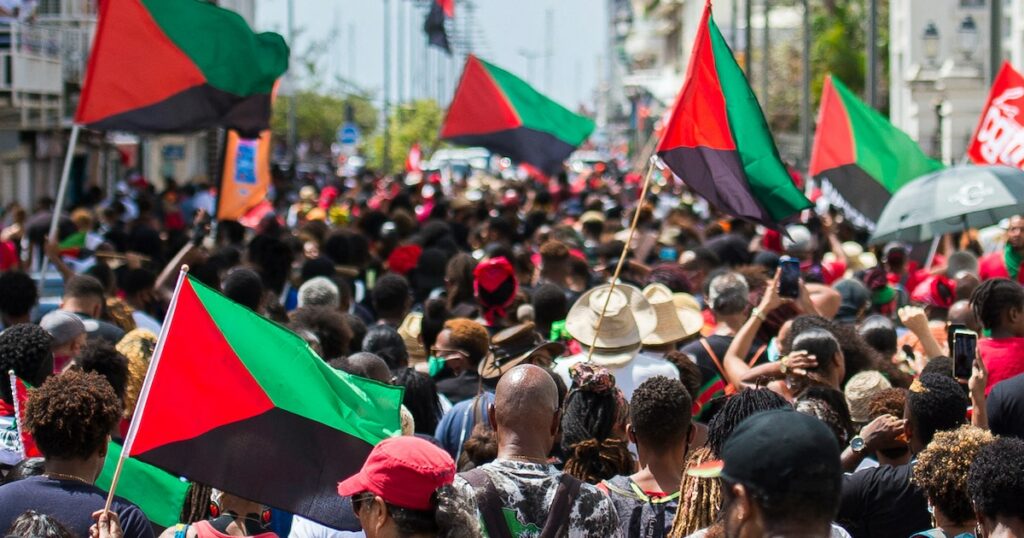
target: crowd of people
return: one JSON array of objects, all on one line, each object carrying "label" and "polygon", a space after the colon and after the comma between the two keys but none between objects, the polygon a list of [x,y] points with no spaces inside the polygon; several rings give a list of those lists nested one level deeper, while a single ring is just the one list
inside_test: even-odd
[{"label": "crowd of people", "polygon": [[[598,172],[540,180],[355,178],[310,181],[294,192],[282,187],[276,209],[252,228],[209,219],[209,191],[170,183],[164,191],[138,179],[112,194],[89,190],[59,222],[59,238],[46,238],[53,201],[42,200],[34,210],[6,207],[0,244],[0,366],[32,387],[25,402],[7,382],[0,383],[0,529],[18,537],[184,537],[241,536],[309,538],[438,536],[541,537],[1024,537],[1024,215],[991,229],[945,235],[932,256],[909,244],[868,245],[868,235],[826,204],[773,231],[719,214],[677,182],[658,177],[643,201],[639,176]],[[335,529],[207,484],[192,483],[177,525],[161,529],[130,501],[119,498],[105,511],[106,493],[96,485],[111,440],[124,438],[160,333],[180,265],[232,300],[295,331],[335,370],[404,387],[401,435],[377,444],[357,475],[337,477],[351,528]],[[43,262],[61,275],[61,292],[52,298],[32,275]],[[978,335],[964,372],[959,334]],[[785,286],[785,264],[799,264],[799,278]],[[28,458],[23,427],[42,456]]]}]

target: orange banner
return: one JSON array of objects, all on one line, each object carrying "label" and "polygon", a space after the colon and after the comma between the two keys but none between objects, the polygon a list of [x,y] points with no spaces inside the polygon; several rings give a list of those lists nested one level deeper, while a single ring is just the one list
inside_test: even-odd
[{"label": "orange banner", "polygon": [[240,220],[251,210],[264,202],[271,182],[270,162],[271,148],[271,134],[269,130],[263,131],[258,139],[243,139],[233,130],[228,132],[226,151],[218,205],[217,218],[221,220]]}]

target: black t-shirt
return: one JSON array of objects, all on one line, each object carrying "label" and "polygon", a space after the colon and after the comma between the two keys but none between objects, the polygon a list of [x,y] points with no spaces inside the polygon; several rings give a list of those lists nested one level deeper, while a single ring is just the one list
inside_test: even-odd
[{"label": "black t-shirt", "polygon": [[[709,419],[705,414],[709,408],[710,402],[715,398],[725,394],[726,381],[723,374],[701,341],[706,341],[720,363],[724,364],[724,357],[734,337],[716,334],[702,339],[695,340],[682,348],[683,352],[694,358],[701,373],[701,389],[694,403],[694,407],[699,409],[694,418],[702,422]],[[748,364],[756,365],[767,361],[767,354],[761,342],[755,340],[745,359]]]},{"label": "black t-shirt", "polygon": [[[35,476],[0,486],[0,529],[8,529],[19,516],[29,509],[55,518],[67,527],[75,536],[89,537],[89,529],[94,522],[91,516],[93,512],[104,509],[107,493],[92,485],[74,481],[58,480],[43,476]],[[126,538],[153,538],[154,534],[151,525],[141,510],[135,505],[115,496],[111,510],[117,513]]]},{"label": "black t-shirt", "polygon": [[476,371],[466,371],[458,376],[442,380],[437,382],[437,388],[438,392],[446,397],[453,404],[476,397],[480,389],[480,377]]},{"label": "black t-shirt", "polygon": [[911,482],[913,467],[912,463],[898,466],[885,465],[844,475],[839,513],[836,521],[848,531],[853,538],[904,538],[931,527],[925,494]]},{"label": "black t-shirt", "polygon": [[1007,435],[1024,439],[1024,374],[1019,374],[994,385],[988,396],[986,408],[991,432],[997,435]]}]

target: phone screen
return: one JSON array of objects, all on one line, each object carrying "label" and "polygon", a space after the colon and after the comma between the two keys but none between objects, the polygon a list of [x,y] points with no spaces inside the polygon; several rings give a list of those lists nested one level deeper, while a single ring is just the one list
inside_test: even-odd
[{"label": "phone screen", "polygon": [[963,324],[947,324],[947,349],[950,356],[951,356],[954,349],[954,334],[958,331],[963,330],[967,330],[967,326]]},{"label": "phone screen", "polygon": [[788,298],[798,298],[800,291],[799,283],[800,273],[800,267],[799,260],[786,256],[780,259],[779,295]]},{"label": "phone screen", "polygon": [[972,331],[961,329],[954,332],[953,347],[953,363],[954,369],[953,374],[956,379],[969,379],[972,374],[972,369],[973,363],[977,355],[977,334]]}]

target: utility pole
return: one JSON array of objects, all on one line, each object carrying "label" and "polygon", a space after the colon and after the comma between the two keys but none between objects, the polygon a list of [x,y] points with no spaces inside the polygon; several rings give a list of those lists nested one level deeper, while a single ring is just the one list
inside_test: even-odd
[{"label": "utility pole", "polygon": [[406,36],[405,25],[405,18],[406,2],[403,0],[399,0],[396,7],[397,15],[397,95],[396,100],[399,108],[398,121],[402,122],[401,108],[405,98],[405,40]]},{"label": "utility pole", "polygon": [[744,16],[745,20],[744,35],[744,70],[750,84],[753,85],[753,71],[751,68],[752,42],[752,4],[753,0],[744,0]]},{"label": "utility pole", "polygon": [[761,89],[761,103],[763,111],[767,114],[769,95],[769,77],[771,53],[770,44],[770,0],[763,0],[763,18],[762,41],[762,61],[760,85]]},{"label": "utility pole", "polygon": [[1002,60],[1003,34],[1002,36],[1003,11],[1002,0],[990,0],[990,39],[989,82],[991,85],[1001,68]]},{"label": "utility pole", "polygon": [[[869,104],[872,108],[877,110],[879,105],[878,100],[878,52],[877,48],[878,40],[878,0],[869,0],[869,10],[867,40],[868,38],[867,48],[866,85],[866,98]],[[992,0],[997,3],[1001,0]]]},{"label": "utility pole", "polygon": [[356,52],[356,27],[354,23],[349,23],[348,40],[349,40],[348,47],[348,54],[349,58],[348,67],[348,80],[351,82],[355,80],[356,66],[355,62],[357,57]]},{"label": "utility pole", "polygon": [[[290,57],[288,76],[289,88],[291,92],[288,103],[287,118],[287,139],[292,173],[294,175],[297,162],[297,113],[298,81],[295,75],[296,67]],[[288,0],[287,7],[287,23],[288,43],[290,51],[294,49],[294,0]]]},{"label": "utility pole", "polygon": [[535,61],[543,55],[539,52],[527,49],[519,49],[518,54],[526,60],[527,64],[527,79],[531,85],[535,85],[534,76],[534,71]]},{"label": "utility pole", "polygon": [[384,121],[382,167],[382,172],[386,174],[390,171],[390,147],[391,143],[390,122],[391,78],[391,35],[390,6],[391,0],[383,0],[383,65],[384,69],[383,76],[383,109]]},{"label": "utility pole", "polygon": [[802,32],[803,43],[802,64],[801,111],[800,123],[802,139],[802,166],[807,166],[810,160],[811,142],[811,120],[810,116],[811,102],[810,92],[811,76],[810,51],[811,45],[810,0],[802,0],[803,7]]},{"label": "utility pole", "polygon": [[552,59],[553,55],[554,11],[550,6],[546,11],[545,18],[545,30],[546,34],[545,39],[544,66],[544,91],[549,95],[552,91]]}]

